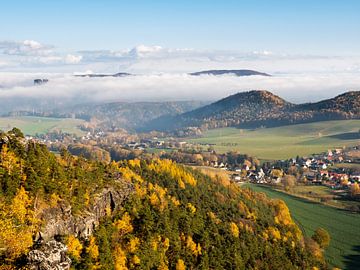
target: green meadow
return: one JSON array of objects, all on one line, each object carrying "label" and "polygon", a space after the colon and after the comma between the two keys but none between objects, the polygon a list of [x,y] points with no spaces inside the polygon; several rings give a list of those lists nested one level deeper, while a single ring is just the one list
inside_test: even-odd
[{"label": "green meadow", "polygon": [[0,117],[0,129],[5,131],[9,130],[14,127],[21,129],[25,135],[45,134],[45,133],[53,131],[60,131],[72,134],[81,135],[85,133],[78,128],[80,124],[84,122],[83,120],[66,118],[58,118],[38,117],[27,116],[23,117]]},{"label": "green meadow", "polygon": [[330,245],[325,251],[325,256],[328,263],[332,266],[340,267],[342,269],[360,269],[360,214],[353,214],[334,208],[311,202],[274,190],[268,187],[247,184],[246,186],[258,192],[263,192],[271,198],[283,199],[289,208],[293,218],[307,237],[311,237],[316,229],[319,227],[325,228],[329,233],[331,237]]},{"label": "green meadow", "polygon": [[273,128],[246,129],[230,128],[223,128],[206,131],[201,137],[194,138],[190,138],[186,141],[193,143],[206,144],[212,144],[216,151],[221,152],[233,151],[235,150],[245,154],[258,157],[260,159],[265,160],[284,159],[298,156],[304,156],[325,151],[328,149],[338,148],[346,146],[354,145],[360,142],[359,130],[360,128],[360,120],[340,120],[338,121],[326,121],[277,127]]}]

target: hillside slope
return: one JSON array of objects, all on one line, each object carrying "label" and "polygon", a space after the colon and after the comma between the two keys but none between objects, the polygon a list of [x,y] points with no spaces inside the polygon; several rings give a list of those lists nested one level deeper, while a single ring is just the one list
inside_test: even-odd
[{"label": "hillside slope", "polygon": [[12,266],[18,269],[25,265],[37,269],[69,269],[70,264],[73,269],[297,269],[326,269],[321,251],[315,242],[304,239],[301,232],[293,221],[285,204],[278,200],[270,200],[263,195],[239,187],[222,178],[212,178],[167,160],[127,161],[105,164],[74,157],[64,152],[57,158],[42,145],[24,140],[18,129],[0,135],[0,195],[0,267],[8,270]]},{"label": "hillside slope", "polygon": [[149,129],[171,130],[182,129],[190,127],[197,127],[203,129],[209,129],[221,127],[249,127],[254,128],[262,126],[268,127],[310,122],[326,120],[360,119],[360,91],[348,92],[331,99],[326,100],[315,103],[299,104],[292,104],[273,94],[267,91],[250,91],[236,94],[220,100],[214,103],[174,117],[165,119],[163,118],[156,119],[148,123],[146,127]]}]

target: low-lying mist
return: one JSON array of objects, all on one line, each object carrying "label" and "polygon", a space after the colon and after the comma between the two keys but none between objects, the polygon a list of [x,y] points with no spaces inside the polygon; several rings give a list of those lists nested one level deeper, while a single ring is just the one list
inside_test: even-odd
[{"label": "low-lying mist", "polygon": [[[193,76],[186,74],[179,74],[138,75],[123,77],[110,77],[100,78],[76,77],[72,74],[46,73],[5,73],[0,73],[0,112],[4,113],[15,110],[39,110],[85,103],[100,103],[118,101],[134,102],[139,101],[164,101],[197,100],[210,101],[219,99],[238,92],[256,89],[263,89],[268,90],[294,103],[317,101],[321,99],[328,98],[347,91],[360,89],[360,76],[351,73],[337,74],[316,74],[310,75],[304,74],[278,75],[270,77],[257,76],[239,77],[229,75],[221,76],[206,75],[202,76]],[[34,85],[33,80],[37,78],[48,79],[48,83],[40,85]]]}]

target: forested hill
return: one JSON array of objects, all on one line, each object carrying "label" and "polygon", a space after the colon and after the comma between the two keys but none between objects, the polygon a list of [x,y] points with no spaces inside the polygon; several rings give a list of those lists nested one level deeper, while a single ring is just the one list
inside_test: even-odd
[{"label": "forested hill", "polygon": [[[164,116],[172,116],[196,109],[209,103],[208,102],[202,101],[166,101],[162,102],[115,102],[100,104],[79,104],[71,107],[54,109],[36,114],[38,116],[71,118],[75,117],[79,119],[83,119],[92,123],[96,123],[96,128],[106,131],[113,131],[119,129],[123,129],[132,130],[142,126],[149,121]],[[29,111],[21,112],[15,111],[9,114],[17,116],[22,115],[33,115],[34,113]]]},{"label": "forested hill", "polygon": [[32,141],[25,141],[20,131],[15,129],[0,135],[0,269],[18,269],[26,265],[35,269],[69,269],[70,265],[74,269],[299,269],[326,269],[320,248],[313,240],[304,239],[302,233],[292,220],[287,207],[282,201],[269,199],[248,189],[243,189],[221,177],[210,177],[167,160],[133,160],[107,164],[89,161],[69,155],[65,150],[58,156],[53,155],[44,146]]},{"label": "forested hill", "polygon": [[301,123],[327,120],[356,119],[360,118],[360,91],[348,92],[331,99],[321,101],[316,103],[296,104],[290,103],[268,91],[255,90],[247,92],[241,92],[223,99],[211,104],[182,114],[171,118],[159,118],[149,122],[145,129],[151,130],[152,129],[171,131],[191,127],[197,127],[203,129],[207,129],[232,126],[237,127],[256,127],[265,126],[267,127]]}]

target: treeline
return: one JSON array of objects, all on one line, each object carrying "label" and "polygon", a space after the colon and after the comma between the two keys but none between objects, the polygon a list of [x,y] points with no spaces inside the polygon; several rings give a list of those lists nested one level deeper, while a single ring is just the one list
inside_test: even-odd
[{"label": "treeline", "polygon": [[[71,144],[66,148],[71,154],[84,157],[88,159],[102,161],[107,163],[111,160],[118,161],[136,159],[140,159],[149,160],[158,158],[161,159],[169,159],[178,163],[201,166],[221,166],[234,169],[237,168],[241,169],[244,166],[248,166],[248,168],[254,170],[260,168],[260,162],[257,158],[249,156],[236,151],[230,151],[226,153],[218,153],[213,149],[204,150],[200,148],[196,149],[195,148],[173,149],[169,151],[162,151],[151,153],[147,152],[146,150],[130,149],[117,145],[113,145],[103,144],[99,145],[82,144],[78,143],[76,144]],[[269,163],[265,163],[261,166],[265,169],[268,169],[273,165]]]}]

